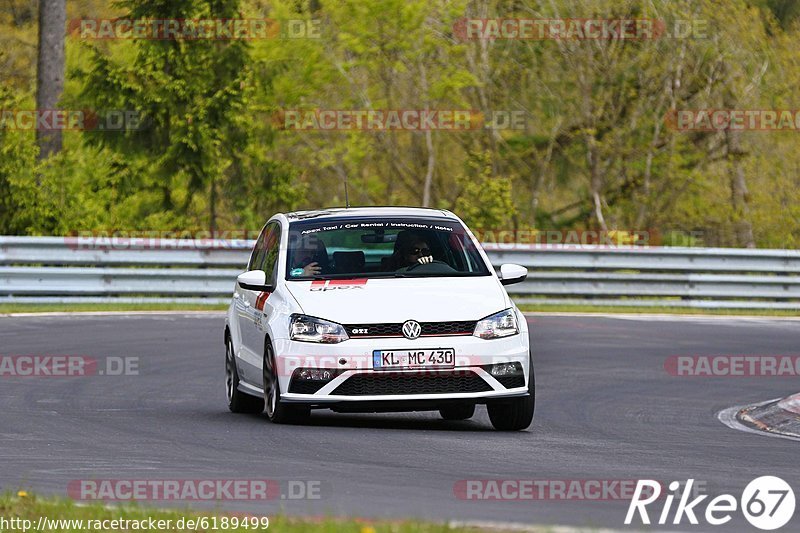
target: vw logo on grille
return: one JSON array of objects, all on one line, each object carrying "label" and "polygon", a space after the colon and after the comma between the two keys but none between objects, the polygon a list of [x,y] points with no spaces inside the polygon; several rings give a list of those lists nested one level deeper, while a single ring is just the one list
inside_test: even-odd
[{"label": "vw logo on grille", "polygon": [[415,339],[419,337],[421,333],[421,325],[417,322],[413,320],[409,320],[403,323],[402,328],[403,335],[408,339]]}]

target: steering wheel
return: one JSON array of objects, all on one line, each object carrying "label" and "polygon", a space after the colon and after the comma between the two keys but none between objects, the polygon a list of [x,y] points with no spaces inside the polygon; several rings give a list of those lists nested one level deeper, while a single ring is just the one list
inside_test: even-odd
[{"label": "steering wheel", "polygon": [[[428,263],[415,263],[410,266],[406,268],[406,272],[409,272],[420,267],[426,266],[428,267],[433,266],[437,266],[440,268],[435,268],[430,272],[454,271],[450,265],[442,261],[438,260],[434,260]],[[440,267],[445,267],[444,270]]]}]

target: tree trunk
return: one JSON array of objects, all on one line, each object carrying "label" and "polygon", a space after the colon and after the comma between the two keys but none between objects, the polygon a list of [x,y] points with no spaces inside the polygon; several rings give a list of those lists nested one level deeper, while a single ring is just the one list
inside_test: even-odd
[{"label": "tree trunk", "polygon": [[[65,43],[66,11],[65,0],[39,0],[39,31],[37,73],[37,85],[36,104],[39,111],[56,109],[63,90],[65,65]],[[55,129],[50,131],[37,130],[37,143],[40,149],[39,158],[40,160],[60,151],[62,146],[61,130]]]},{"label": "tree trunk", "polygon": [[216,238],[217,226],[217,206],[216,181],[213,175],[211,178],[209,200],[209,213],[210,219],[209,224],[212,239]]},{"label": "tree trunk", "polygon": [[[428,154],[427,167],[424,181],[422,203],[422,207],[430,207],[431,203],[431,193],[433,178],[435,164],[436,162],[431,129],[425,129],[425,139],[427,154]],[[420,65],[420,79],[422,87],[422,91],[426,100],[426,108],[430,108],[430,103],[428,99],[429,88],[428,86],[426,69],[423,62]]]},{"label": "tree trunk", "polygon": [[590,133],[587,137],[587,164],[590,176],[590,193],[594,208],[593,215],[599,229],[605,232],[608,228],[603,214],[601,197],[604,180],[600,167],[600,156],[597,147],[597,139]]},{"label": "tree trunk", "polygon": [[729,128],[726,132],[727,151],[730,162],[730,181],[734,236],[736,240],[735,245],[750,248],[755,248],[755,244],[752,226],[749,215],[749,192],[747,188],[742,160],[747,155],[741,144],[741,132]]},{"label": "tree trunk", "polygon": [[431,193],[433,178],[435,163],[435,154],[432,139],[432,132],[428,128],[425,133],[426,146],[428,153],[428,158],[427,167],[424,184],[423,197],[423,201],[422,203],[423,207],[430,207],[431,203]]}]

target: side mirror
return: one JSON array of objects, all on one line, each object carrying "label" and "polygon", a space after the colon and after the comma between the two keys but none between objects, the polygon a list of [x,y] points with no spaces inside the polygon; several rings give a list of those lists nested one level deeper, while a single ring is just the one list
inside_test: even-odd
[{"label": "side mirror", "polygon": [[266,274],[263,270],[251,270],[253,271],[248,271],[241,274],[237,277],[237,281],[240,287],[248,290],[269,292],[274,289],[272,287],[267,285]]},{"label": "side mirror", "polygon": [[528,272],[527,268],[516,264],[502,264],[500,268],[500,280],[503,285],[508,285],[520,282],[526,279]]}]

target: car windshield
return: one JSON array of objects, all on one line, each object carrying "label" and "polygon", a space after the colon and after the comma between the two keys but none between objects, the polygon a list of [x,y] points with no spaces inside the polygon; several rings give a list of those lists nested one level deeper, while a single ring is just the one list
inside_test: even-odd
[{"label": "car windshield", "polygon": [[286,280],[347,278],[484,276],[491,274],[462,224],[456,221],[443,219],[409,218],[386,219],[342,217],[333,219],[296,221],[290,224],[289,231]]}]

